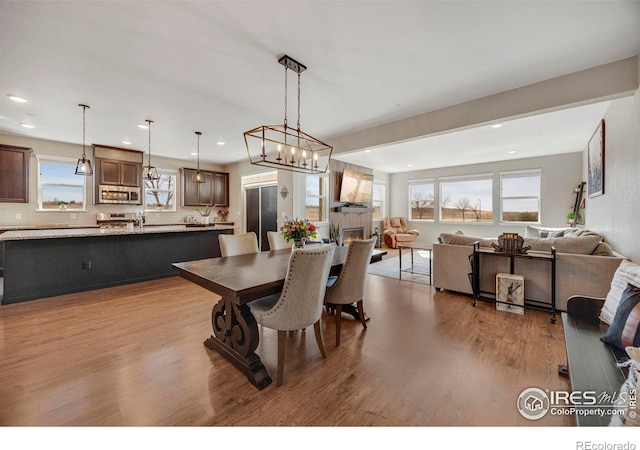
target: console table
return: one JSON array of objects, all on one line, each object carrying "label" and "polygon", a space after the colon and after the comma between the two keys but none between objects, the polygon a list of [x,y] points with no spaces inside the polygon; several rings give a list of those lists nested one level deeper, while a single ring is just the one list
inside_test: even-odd
[{"label": "console table", "polygon": [[[517,258],[531,259],[545,261],[549,263],[551,277],[551,293],[550,304],[534,300],[529,300],[525,299],[524,307],[551,312],[551,323],[556,323],[556,249],[552,246],[550,252],[534,251],[530,251],[527,253],[512,253],[498,252],[488,248],[481,248],[479,242],[475,242],[473,247],[472,262],[472,271],[470,275],[473,294],[473,300],[472,305],[476,306],[477,300],[489,301],[499,303],[506,303],[497,300],[496,296],[492,297],[485,295],[494,293],[488,292],[480,291],[481,267],[481,257],[504,257],[509,258],[509,273],[514,275],[514,260]],[[525,278],[526,285],[526,274],[522,274]]]}]

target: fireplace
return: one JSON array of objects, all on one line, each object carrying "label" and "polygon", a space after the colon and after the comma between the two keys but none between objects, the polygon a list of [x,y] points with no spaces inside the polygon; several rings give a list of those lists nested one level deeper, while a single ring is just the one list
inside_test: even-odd
[{"label": "fireplace", "polygon": [[345,244],[353,240],[360,240],[364,239],[364,227],[357,227],[353,228],[344,228],[342,232],[342,239]]}]

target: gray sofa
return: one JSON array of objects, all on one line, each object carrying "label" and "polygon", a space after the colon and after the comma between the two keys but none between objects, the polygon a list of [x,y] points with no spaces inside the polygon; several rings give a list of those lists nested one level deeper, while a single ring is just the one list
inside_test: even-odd
[{"label": "gray sofa", "polygon": [[[580,295],[594,297],[605,297],[608,293],[613,276],[624,256],[612,250],[597,233],[582,230],[572,231],[557,231],[550,235],[544,231],[536,235],[534,230],[528,230],[524,245],[531,245],[533,250],[549,250],[553,244],[556,248],[556,309],[566,311],[567,299],[574,295]],[[442,233],[439,238],[439,242],[433,245],[433,287],[472,295],[471,286],[468,277],[470,270],[469,256],[473,251],[473,243],[479,240],[481,247],[491,247],[491,243],[497,243],[496,239],[488,239],[454,234]],[[550,263],[543,261],[516,258],[514,264],[514,273],[524,275],[525,298],[550,303],[551,278]],[[509,272],[509,258],[482,258],[480,289],[486,292],[495,292],[495,273]]]}]

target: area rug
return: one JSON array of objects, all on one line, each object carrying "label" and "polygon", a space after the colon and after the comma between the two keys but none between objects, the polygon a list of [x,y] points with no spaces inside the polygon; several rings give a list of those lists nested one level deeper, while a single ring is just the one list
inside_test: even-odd
[{"label": "area rug", "polygon": [[[392,278],[399,279],[399,257],[390,257],[369,265],[368,272],[370,274]],[[425,251],[414,250],[414,266],[418,267],[423,271],[428,271],[429,267],[429,253]],[[416,273],[412,274],[409,272],[402,272],[402,281],[408,281],[425,284],[430,284],[430,276]],[[402,257],[402,269],[410,268],[411,264],[411,257],[410,252],[403,252]]]}]

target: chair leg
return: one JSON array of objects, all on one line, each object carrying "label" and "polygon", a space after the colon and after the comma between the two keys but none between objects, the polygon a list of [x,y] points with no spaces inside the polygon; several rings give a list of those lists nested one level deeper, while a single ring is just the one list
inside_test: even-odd
[{"label": "chair leg", "polygon": [[362,299],[357,302],[357,308],[359,317],[362,324],[365,329],[367,328],[364,311],[363,305],[363,301]]},{"label": "chair leg", "polygon": [[336,306],[335,304],[336,318],[336,346],[339,346],[340,344],[341,322],[342,306],[341,304],[337,304]]},{"label": "chair leg", "polygon": [[278,331],[278,346],[277,369],[277,377],[276,382],[277,386],[281,386],[283,381],[283,374],[285,354],[285,347],[286,331]]},{"label": "chair leg", "polygon": [[316,340],[321,354],[323,358],[326,358],[327,356],[324,348],[322,335],[320,319],[314,324],[314,328]]},{"label": "chair leg", "polygon": [[290,331],[289,332],[289,337],[292,338],[294,337],[295,333],[296,332],[292,330]]}]

